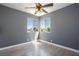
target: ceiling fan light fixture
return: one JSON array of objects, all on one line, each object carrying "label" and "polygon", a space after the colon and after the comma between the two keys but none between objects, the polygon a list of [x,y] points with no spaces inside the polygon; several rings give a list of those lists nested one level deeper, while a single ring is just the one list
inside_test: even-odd
[{"label": "ceiling fan light fixture", "polygon": [[[43,8],[53,6],[53,3],[46,4],[44,5],[41,3],[35,3],[35,7],[31,7],[31,8],[35,8],[36,9],[34,13],[35,14],[39,13],[37,12],[43,13],[41,12],[48,13],[48,12]],[[26,6],[26,8],[27,8],[27,7]],[[29,6],[29,8],[30,8],[30,7]]]}]

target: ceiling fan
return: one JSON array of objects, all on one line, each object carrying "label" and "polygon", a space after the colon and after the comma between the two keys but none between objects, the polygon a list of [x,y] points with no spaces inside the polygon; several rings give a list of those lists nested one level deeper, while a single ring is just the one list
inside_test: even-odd
[{"label": "ceiling fan", "polygon": [[50,4],[43,5],[40,3],[35,3],[35,7],[25,7],[26,9],[29,8],[30,9],[31,8],[35,8],[35,13],[33,14],[37,14],[39,12],[49,13],[43,8],[53,6],[53,3],[48,3]]}]

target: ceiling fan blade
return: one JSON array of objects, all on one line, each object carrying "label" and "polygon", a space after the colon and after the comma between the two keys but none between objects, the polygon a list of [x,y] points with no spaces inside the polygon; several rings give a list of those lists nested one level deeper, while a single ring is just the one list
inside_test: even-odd
[{"label": "ceiling fan blade", "polygon": [[43,7],[48,7],[53,6],[53,3],[49,3],[51,4],[44,5]]},{"label": "ceiling fan blade", "polygon": [[42,12],[48,13],[46,10],[42,9],[44,11]]}]

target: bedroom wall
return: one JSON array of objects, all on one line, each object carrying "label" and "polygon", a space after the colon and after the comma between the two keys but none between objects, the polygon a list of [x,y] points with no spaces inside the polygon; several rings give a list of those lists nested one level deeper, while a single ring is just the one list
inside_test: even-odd
[{"label": "bedroom wall", "polygon": [[72,48],[77,49],[79,50],[79,45],[78,47],[79,43],[79,4],[73,4],[71,5],[61,9],[48,14],[41,17],[40,16],[41,19],[46,17],[50,17],[51,19],[51,32],[49,33],[40,33],[40,37],[43,41],[44,40],[58,44]]},{"label": "bedroom wall", "polygon": [[30,14],[26,13],[13,9],[0,5],[0,21],[2,29],[2,32],[0,40],[0,48],[9,46],[18,44],[23,43],[30,41],[32,41],[34,38],[35,33],[27,33],[27,17],[32,17],[37,19],[39,17],[36,17]]}]

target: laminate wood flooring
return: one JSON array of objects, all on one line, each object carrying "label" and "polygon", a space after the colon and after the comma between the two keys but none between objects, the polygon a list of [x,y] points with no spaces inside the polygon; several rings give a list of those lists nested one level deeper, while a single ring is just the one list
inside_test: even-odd
[{"label": "laminate wood flooring", "polygon": [[30,42],[30,43],[17,46],[5,49],[1,50],[0,51],[0,56],[79,56],[79,54],[75,52],[71,51],[68,50],[60,47],[58,47],[54,45],[49,44],[41,41],[35,43],[34,42]]}]

